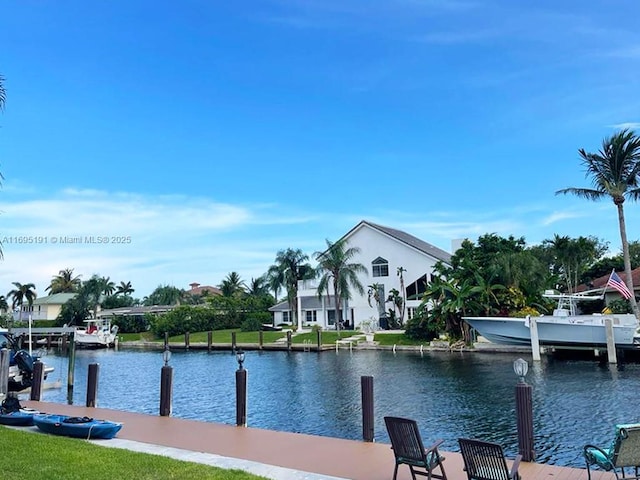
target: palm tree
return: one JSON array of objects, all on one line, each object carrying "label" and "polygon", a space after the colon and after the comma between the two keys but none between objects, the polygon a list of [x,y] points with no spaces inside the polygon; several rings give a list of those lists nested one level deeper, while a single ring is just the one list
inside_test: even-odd
[{"label": "palm tree", "polygon": [[4,295],[0,295],[0,312],[5,313],[9,310],[9,306],[6,298]]},{"label": "palm tree", "polygon": [[[570,193],[586,199],[596,201],[607,197],[611,198],[617,209],[627,286],[633,292],[633,283],[623,204],[626,199],[636,200],[640,199],[640,189],[638,179],[640,171],[640,139],[632,130],[624,129],[610,137],[603,139],[602,148],[598,153],[589,153],[582,149],[578,150],[583,164],[586,168],[587,176],[591,178],[593,188],[567,188],[557,191],[556,194],[565,194]],[[640,319],[640,314],[634,294],[630,299],[632,309],[636,317]]]},{"label": "palm tree", "polygon": [[278,296],[281,288],[285,287],[285,276],[283,271],[280,267],[280,265],[273,265],[269,267],[266,275],[269,288],[274,292],[274,298],[276,303],[278,303]]},{"label": "palm tree", "polygon": [[318,295],[320,298],[324,292],[329,296],[330,286],[333,290],[334,299],[336,311],[336,328],[340,333],[340,324],[343,320],[342,318],[341,303],[351,298],[350,291],[350,287],[355,288],[361,295],[365,294],[363,286],[358,278],[359,273],[367,273],[366,267],[359,263],[352,263],[351,261],[361,250],[357,247],[347,247],[345,240],[340,240],[334,243],[326,239],[327,249],[323,252],[316,252],[314,255],[318,262],[317,273],[320,278],[318,286]]},{"label": "palm tree", "polygon": [[48,290],[51,295],[58,293],[68,293],[77,292],[81,285],[80,275],[73,277],[73,269],[67,268],[59,271],[58,275],[53,277],[49,286],[44,291]]},{"label": "palm tree", "polygon": [[251,278],[249,284],[246,288],[246,293],[251,296],[258,296],[267,295],[269,286],[268,285],[265,276],[261,276],[256,278]]},{"label": "palm tree", "polygon": [[116,295],[121,295],[128,296],[132,294],[135,290],[132,287],[132,285],[130,281],[126,282],[122,281],[119,283],[121,284],[116,287]]},{"label": "palm tree", "polygon": [[244,293],[245,289],[245,284],[241,277],[237,272],[233,271],[228,274],[219,286],[222,292],[222,295],[226,297],[239,296]]},{"label": "palm tree", "polygon": [[116,287],[114,282],[110,280],[110,277],[103,277],[99,279],[102,287],[102,293],[107,296],[111,295],[116,291]]},{"label": "palm tree", "polygon": [[276,264],[269,268],[272,287],[280,281],[287,291],[287,298],[290,310],[292,314],[292,324],[297,325],[299,320],[297,315],[298,305],[298,281],[311,278],[313,274],[313,270],[307,262],[309,257],[299,249],[293,249],[289,248],[277,252],[275,260]]},{"label": "palm tree", "polygon": [[20,282],[14,282],[12,284],[16,287],[7,294],[7,298],[12,298],[12,309],[19,307],[19,321],[22,321],[22,307],[25,301],[27,302],[29,306],[32,306],[37,294],[35,291],[35,285],[32,283],[21,284]]}]

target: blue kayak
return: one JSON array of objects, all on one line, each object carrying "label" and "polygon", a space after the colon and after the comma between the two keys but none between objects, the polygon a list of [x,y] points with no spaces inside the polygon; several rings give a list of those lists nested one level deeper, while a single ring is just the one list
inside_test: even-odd
[{"label": "blue kayak", "polygon": [[34,424],[41,430],[47,433],[64,436],[88,439],[110,439],[114,437],[122,427],[122,423],[113,422],[105,420],[100,420],[87,417],[75,417],[63,415],[49,414],[40,414],[33,417]]},{"label": "blue kayak", "polygon": [[0,413],[0,425],[17,426],[30,426],[34,425],[34,413],[32,412],[16,411],[10,412]]}]

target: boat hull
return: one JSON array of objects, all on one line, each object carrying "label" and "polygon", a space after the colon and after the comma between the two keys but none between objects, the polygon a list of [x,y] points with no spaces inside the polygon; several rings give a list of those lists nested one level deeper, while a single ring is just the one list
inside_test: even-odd
[{"label": "boat hull", "polygon": [[[638,325],[633,315],[623,314],[612,316],[586,315],[567,316],[563,317],[547,316],[535,317],[540,345],[579,347],[606,347],[607,343],[605,325],[605,318],[612,318],[615,346],[622,348],[630,348],[634,346],[634,339]],[[527,318],[503,317],[463,317],[478,333],[492,343],[508,345],[531,345],[531,334]]]},{"label": "boat hull", "polygon": [[18,411],[0,414],[0,424],[10,426],[30,426],[34,425],[34,414]]},{"label": "boat hull", "polygon": [[116,436],[122,427],[122,424],[105,420],[98,420],[86,417],[73,417],[62,415],[42,414],[33,416],[34,423],[40,430],[51,434],[71,437],[89,439],[110,439]]}]

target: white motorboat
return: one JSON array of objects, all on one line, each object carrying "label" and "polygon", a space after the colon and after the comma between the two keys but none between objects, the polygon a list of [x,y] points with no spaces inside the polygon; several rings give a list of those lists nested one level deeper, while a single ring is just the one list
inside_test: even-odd
[{"label": "white motorboat", "polygon": [[521,318],[513,317],[463,317],[463,319],[483,337],[492,343],[510,345],[531,345],[530,325],[533,319],[536,323],[540,345],[575,347],[606,347],[607,342],[606,333],[606,320],[611,319],[613,330],[613,336],[616,347],[623,348],[629,348],[634,346],[634,338],[639,325],[636,317],[632,314],[616,314],[612,313],[594,314],[578,314],[576,303],[580,301],[601,300],[603,296],[596,296],[585,294],[561,294],[547,291],[544,297],[558,299],[558,305],[551,315]]},{"label": "white motorboat", "polygon": [[74,340],[77,347],[96,348],[107,348],[115,345],[117,339],[118,325],[112,327],[109,319],[103,318],[85,320],[85,326],[77,327],[74,334]]}]

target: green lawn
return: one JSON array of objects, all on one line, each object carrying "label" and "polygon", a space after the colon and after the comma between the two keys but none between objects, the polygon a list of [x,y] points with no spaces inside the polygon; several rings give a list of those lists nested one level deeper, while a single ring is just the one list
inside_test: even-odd
[{"label": "green lawn", "polygon": [[[239,329],[213,330],[213,344],[231,344],[232,332],[236,332],[236,344],[259,344],[259,332],[243,332]],[[380,345],[386,346],[399,345],[407,345],[418,346],[429,342],[409,339],[403,333],[377,333],[373,339]],[[339,332],[333,331],[322,331],[321,341],[323,345],[335,345],[336,340],[360,334],[361,332],[349,330]],[[164,342],[163,338],[157,339],[153,338],[147,333],[141,334],[120,334],[121,341],[136,341],[143,340],[159,342]],[[302,344],[309,340],[314,347],[317,341],[317,332],[310,332],[292,336],[292,344]],[[263,336],[264,344],[273,343],[282,338],[286,338],[286,332],[280,332],[264,331]],[[189,335],[190,343],[208,343],[208,332],[194,332]],[[168,338],[171,343],[184,343],[184,334]]]},{"label": "green lawn", "polygon": [[[259,344],[259,332],[244,332],[239,329],[227,329],[225,330],[217,330],[213,331],[213,343],[231,344],[232,340],[232,332],[236,332],[236,343]],[[281,338],[286,337],[286,332],[275,332],[265,331],[263,334],[263,343],[272,343]],[[189,334],[189,338],[190,342],[197,343],[207,343],[208,339],[208,332],[197,332]],[[184,335],[179,335],[168,338],[170,342],[184,342]]]},{"label": "green lawn", "polygon": [[226,470],[206,465],[182,461],[160,456],[98,446],[81,439],[52,436],[0,427],[0,443],[2,447],[2,476],[9,479],[50,480],[108,480],[121,479],[154,480],[196,478],[200,480],[256,480],[264,478],[238,470]]}]

